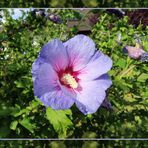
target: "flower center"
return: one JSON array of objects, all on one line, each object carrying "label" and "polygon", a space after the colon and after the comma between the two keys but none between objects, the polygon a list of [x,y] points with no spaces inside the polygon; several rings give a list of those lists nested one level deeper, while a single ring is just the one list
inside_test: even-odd
[{"label": "flower center", "polygon": [[61,81],[66,85],[70,85],[69,86],[74,89],[78,87],[78,84],[76,80],[71,74],[67,73],[68,74],[63,74],[62,79],[61,77]]}]

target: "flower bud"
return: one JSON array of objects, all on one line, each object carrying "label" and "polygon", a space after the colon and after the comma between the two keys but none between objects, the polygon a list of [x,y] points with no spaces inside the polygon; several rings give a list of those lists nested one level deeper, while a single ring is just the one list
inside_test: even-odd
[{"label": "flower bud", "polygon": [[123,48],[123,52],[128,53],[128,56],[134,59],[139,59],[144,52],[145,54],[145,51],[141,48],[130,46],[126,45],[128,46],[126,46]]}]

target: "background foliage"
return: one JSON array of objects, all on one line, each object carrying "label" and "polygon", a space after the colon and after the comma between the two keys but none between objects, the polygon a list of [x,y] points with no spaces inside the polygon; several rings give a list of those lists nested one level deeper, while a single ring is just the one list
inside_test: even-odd
[{"label": "background foliage", "polygon": [[[60,18],[62,23],[55,23],[41,15],[36,16],[30,11],[25,19],[25,14],[18,20],[13,19],[7,10],[3,10],[6,20],[3,24],[1,21],[0,32],[0,86],[0,138],[82,138],[147,138],[148,124],[148,119],[147,115],[148,111],[148,91],[147,87],[148,81],[148,68],[147,63],[143,63],[140,61],[131,59],[122,52],[124,45],[130,45],[135,46],[135,35],[139,36],[144,49],[148,51],[148,27],[141,24],[136,28],[130,24],[128,16],[120,18],[113,14],[110,14],[103,10],[90,11],[84,14],[73,10],[48,10],[49,13],[57,14]],[[99,15],[99,17],[93,25],[89,36],[95,41],[97,48],[112,58],[113,62],[113,67],[109,74],[113,82],[112,86],[108,91],[108,97],[113,107],[113,110],[109,111],[101,107],[95,114],[85,116],[74,106],[68,110],[55,111],[50,108],[45,108],[41,102],[36,98],[34,98],[31,71],[32,62],[37,58],[38,53],[43,45],[50,40],[54,38],[58,38],[64,41],[79,33],[80,25],[68,27],[67,26],[69,20],[78,19],[81,23],[90,13],[94,13]],[[143,141],[136,142],[124,141],[119,141],[97,142],[93,141],[90,143],[87,142],[83,143],[75,143],[75,146],[90,147],[94,148],[100,146],[105,147],[109,144],[114,144],[114,146],[122,146],[123,144],[129,146],[135,145],[135,147],[146,147],[148,143]],[[73,146],[73,141],[59,142],[36,142],[28,141],[24,145],[36,146],[39,144],[52,147],[59,146],[66,147],[66,145]],[[22,140],[16,143],[12,142],[1,142],[0,145],[13,146],[19,146],[25,143]]]},{"label": "background foliage", "polygon": [[6,7],[7,8],[11,7],[11,8],[34,7],[51,7],[49,8],[56,7],[60,8],[63,7],[76,7],[74,8],[83,7],[117,7],[132,8],[143,7],[141,8],[145,7],[145,9],[148,5],[148,1],[146,0],[139,0],[135,1],[125,0],[32,0],[25,0],[27,1],[21,0],[1,0],[0,3],[1,4],[0,7],[2,8]]}]

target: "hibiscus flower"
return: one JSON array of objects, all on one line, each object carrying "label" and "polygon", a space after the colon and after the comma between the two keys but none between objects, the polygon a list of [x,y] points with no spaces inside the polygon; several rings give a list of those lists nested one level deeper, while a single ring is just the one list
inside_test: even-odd
[{"label": "hibiscus flower", "polygon": [[75,103],[81,112],[85,114],[90,114],[96,112],[104,100],[106,96],[106,90],[110,87],[112,83],[107,73],[112,67],[112,60],[101,52],[96,49],[95,44],[92,39],[84,35],[77,35],[65,42],[63,42],[57,39],[53,39],[43,46],[38,57],[32,66],[32,70],[34,86],[34,94],[42,101],[45,106],[48,106],[56,110],[61,110],[68,109]]}]

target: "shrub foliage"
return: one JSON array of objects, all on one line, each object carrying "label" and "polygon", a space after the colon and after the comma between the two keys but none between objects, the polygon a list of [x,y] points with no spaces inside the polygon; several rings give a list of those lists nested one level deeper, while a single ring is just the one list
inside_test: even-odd
[{"label": "shrub foliage", "polygon": [[[137,60],[131,59],[122,52],[124,46],[127,45],[135,46],[135,35],[138,36],[145,50],[148,50],[148,27],[143,28],[142,24],[136,28],[128,23],[128,17],[119,18],[114,15],[109,14],[105,11],[99,10],[100,17],[96,24],[92,26],[91,32],[89,35],[95,42],[98,49],[102,51],[111,57],[113,61],[113,67],[109,74],[113,82],[112,86],[108,91],[108,97],[113,107],[113,110],[109,111],[101,107],[95,114],[85,116],[74,106],[68,110],[61,110],[57,111],[50,108],[45,108],[43,104],[38,99],[34,97],[33,90],[33,85],[31,71],[32,63],[37,57],[38,53],[43,45],[50,40],[54,38],[60,38],[63,42],[78,33],[79,26],[67,27],[67,20],[75,18],[82,21],[84,17],[82,14],[79,14],[73,10],[60,10],[54,11],[62,18],[62,23],[57,24],[41,16],[33,16],[30,11],[26,17],[23,16],[17,20],[13,19],[7,10],[3,10],[5,17],[5,23],[1,22],[0,45],[0,122],[0,138],[83,138],[147,138],[148,123],[148,119],[147,115],[148,111],[148,91],[147,87],[148,81],[148,68],[147,64]],[[116,140],[115,145],[118,146],[124,144]],[[144,146],[146,143],[139,142],[136,146]],[[96,142],[92,142],[91,145],[98,146]],[[107,145],[102,141],[99,145]],[[56,145],[53,141],[50,146]],[[50,14],[52,11],[53,10],[48,10]],[[82,145],[85,147],[87,142]],[[127,142],[126,144],[131,144]]]}]

